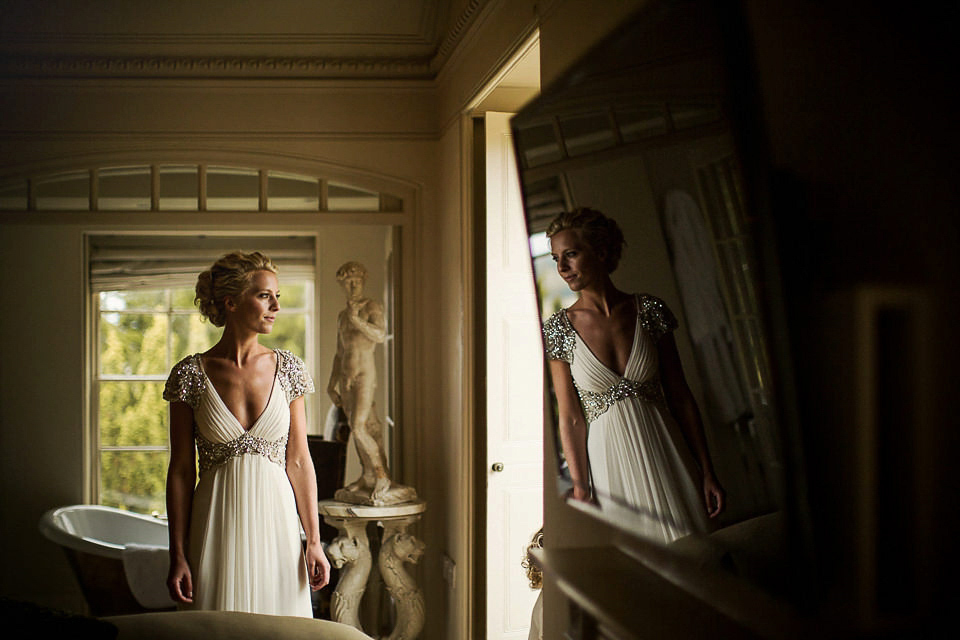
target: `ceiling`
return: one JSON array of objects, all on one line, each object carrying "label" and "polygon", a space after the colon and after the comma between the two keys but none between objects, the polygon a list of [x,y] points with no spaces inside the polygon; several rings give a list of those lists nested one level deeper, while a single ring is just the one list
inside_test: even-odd
[{"label": "ceiling", "polygon": [[489,0],[3,0],[0,12],[0,77],[81,77],[402,78],[430,79],[436,75]]}]

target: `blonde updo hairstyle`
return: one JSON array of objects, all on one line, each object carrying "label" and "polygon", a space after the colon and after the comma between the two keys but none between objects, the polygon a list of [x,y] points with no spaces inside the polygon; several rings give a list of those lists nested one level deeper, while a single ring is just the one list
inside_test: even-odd
[{"label": "blonde updo hairstyle", "polygon": [[196,296],[194,301],[201,313],[205,317],[216,327],[223,327],[226,320],[226,306],[225,301],[227,297],[238,298],[250,287],[252,274],[258,271],[269,271],[276,274],[277,268],[270,258],[259,252],[247,253],[236,251],[222,256],[209,268],[199,275],[195,290]]},{"label": "blonde updo hairstyle", "polygon": [[534,549],[542,549],[544,541],[544,530],[542,526],[534,535],[527,546],[525,555],[521,565],[525,571],[531,589],[541,589],[543,585],[543,575],[542,571],[533,560],[532,556],[530,552]]},{"label": "blonde updo hairstyle", "polygon": [[583,241],[597,256],[602,256],[608,273],[612,273],[617,267],[622,254],[622,248],[625,243],[624,235],[616,221],[599,211],[585,207],[579,207],[571,211],[566,211],[559,214],[553,219],[546,230],[546,234],[548,238],[564,230],[575,230]]}]

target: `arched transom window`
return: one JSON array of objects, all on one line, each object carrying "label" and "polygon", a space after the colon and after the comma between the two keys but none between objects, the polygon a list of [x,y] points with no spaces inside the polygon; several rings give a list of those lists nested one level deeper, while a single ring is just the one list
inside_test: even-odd
[{"label": "arched transom window", "polygon": [[154,164],[150,165],[111,166],[64,172],[8,181],[0,185],[0,210],[15,211],[221,211],[314,212],[397,212],[402,210],[402,199],[396,196],[318,177],[260,168],[197,164]]}]

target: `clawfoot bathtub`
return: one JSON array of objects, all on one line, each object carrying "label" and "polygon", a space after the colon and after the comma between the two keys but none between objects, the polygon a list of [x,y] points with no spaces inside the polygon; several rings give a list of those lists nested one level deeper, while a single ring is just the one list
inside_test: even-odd
[{"label": "clawfoot bathtub", "polygon": [[92,615],[99,616],[139,613],[152,610],[141,605],[134,596],[128,584],[123,562],[124,549],[129,545],[144,545],[154,547],[168,547],[167,523],[157,518],[97,505],[72,505],[49,510],[41,518],[39,528],[44,536],[62,547],[75,574]]}]

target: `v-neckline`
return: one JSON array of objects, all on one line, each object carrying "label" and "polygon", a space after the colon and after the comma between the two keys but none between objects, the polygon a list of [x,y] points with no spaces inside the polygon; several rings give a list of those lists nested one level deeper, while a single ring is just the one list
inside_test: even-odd
[{"label": "v-neckline", "polygon": [[276,361],[274,374],[271,379],[271,389],[265,404],[263,408],[249,428],[244,426],[223,399],[212,380],[207,374],[203,364],[203,355],[198,353],[198,359],[199,367],[206,381],[209,385],[215,397],[230,416],[238,427],[245,433],[249,433],[257,426],[271,404],[277,382],[277,377],[279,372],[280,360],[279,354],[273,349]]},{"label": "v-neckline", "polygon": [[623,373],[619,373],[612,367],[603,362],[579,333],[573,324],[569,317],[567,308],[563,308],[563,317],[570,328],[582,344],[593,359],[602,367],[618,378],[624,378],[633,359],[635,350],[639,341],[638,332],[641,326],[639,315],[640,311],[638,295],[634,294],[632,297],[634,302],[635,323],[631,346],[628,354]]}]

